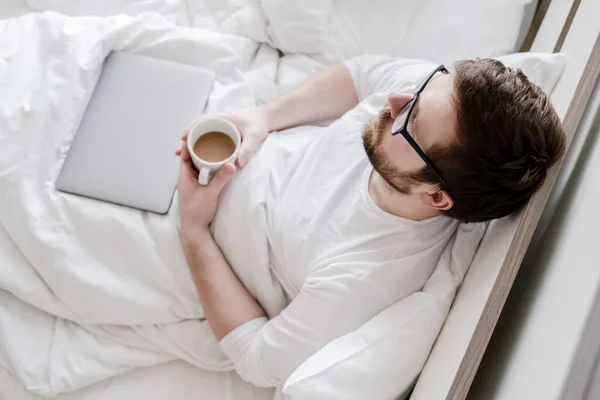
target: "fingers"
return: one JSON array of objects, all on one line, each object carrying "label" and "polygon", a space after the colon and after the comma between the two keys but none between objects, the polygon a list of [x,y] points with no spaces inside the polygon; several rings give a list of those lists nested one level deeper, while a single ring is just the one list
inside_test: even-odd
[{"label": "fingers", "polygon": [[243,140],[241,146],[237,159],[237,163],[240,168],[243,168],[247,163],[252,155],[256,150],[258,144],[255,140],[251,139]]},{"label": "fingers", "polygon": [[209,184],[209,188],[215,191],[217,195],[218,195],[231,179],[236,171],[236,167],[231,163],[227,163],[220,168],[212,179]]},{"label": "fingers", "polygon": [[186,142],[182,142],[179,150],[182,160],[189,161],[191,160],[191,156],[187,147],[187,143]]},{"label": "fingers", "polygon": [[181,155],[180,158],[180,182],[183,178],[183,180],[188,181],[192,181],[197,183],[197,175],[193,168],[191,164],[191,158],[187,149],[186,143],[182,143],[179,151]]},{"label": "fingers", "polygon": [[181,138],[180,147],[177,148],[175,152],[176,157],[177,156],[180,156],[182,153],[181,146],[183,145],[184,147],[187,143],[187,139],[189,131],[189,126],[184,132]]}]

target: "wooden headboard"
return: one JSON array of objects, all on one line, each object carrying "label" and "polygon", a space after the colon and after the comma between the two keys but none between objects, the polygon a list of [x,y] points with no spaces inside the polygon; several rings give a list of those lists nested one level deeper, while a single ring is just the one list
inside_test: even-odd
[{"label": "wooden headboard", "polygon": [[[540,0],[537,4],[533,20],[526,36],[519,50],[521,52],[525,52],[530,51],[533,44],[537,36],[542,23],[551,4],[551,0]],[[575,16],[581,3],[581,0],[574,0],[571,5],[568,15],[563,25],[558,38],[553,49],[553,52],[560,52],[562,48],[565,39],[572,25]]]},{"label": "wooden headboard", "polygon": [[[562,162],[550,170],[545,183],[540,191],[536,193],[524,210],[517,214],[491,223],[470,269],[465,278],[442,330],[411,396],[411,400],[461,400],[465,399],[520,266],[562,166]],[[541,0],[538,5],[530,28],[521,47],[521,51],[565,52],[569,58],[568,64],[552,95],[553,104],[562,120],[567,137],[567,148],[571,144],[600,71],[600,26],[594,22],[588,8],[597,0],[570,0],[570,7],[565,7],[565,1],[552,3],[548,0]]]}]

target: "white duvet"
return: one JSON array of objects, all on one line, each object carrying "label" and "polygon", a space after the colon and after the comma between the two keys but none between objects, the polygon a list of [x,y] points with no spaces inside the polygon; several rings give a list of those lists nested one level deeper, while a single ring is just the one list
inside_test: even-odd
[{"label": "white duvet", "polygon": [[[54,13],[40,13],[0,22],[0,235],[0,366],[8,369],[21,380],[29,391],[49,396],[78,388],[137,367],[148,366],[180,358],[206,370],[232,369],[205,321],[179,244],[176,200],[168,216],[160,216],[56,192],[54,185],[88,95],[92,89],[104,58],[110,50],[122,49],[215,70],[217,76],[208,106],[208,112],[256,105],[258,91],[264,96],[276,92],[273,75],[277,57],[276,51],[243,37],[224,35],[201,29],[177,28],[156,14],[147,14],[134,18],[122,16],[106,18],[70,18]],[[271,299],[271,287],[254,287],[256,294],[274,314],[284,305],[281,299]],[[254,248],[246,260],[251,263],[266,256]],[[256,268],[266,270],[267,264],[256,262]],[[259,237],[261,227],[255,226]]]}]

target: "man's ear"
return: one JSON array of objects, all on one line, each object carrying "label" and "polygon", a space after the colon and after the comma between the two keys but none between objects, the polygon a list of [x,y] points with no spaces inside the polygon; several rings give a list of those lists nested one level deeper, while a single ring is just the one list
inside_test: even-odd
[{"label": "man's ear", "polygon": [[428,192],[424,192],[420,193],[420,197],[422,202],[426,205],[434,209],[442,211],[444,210],[448,210],[453,207],[454,202],[452,198],[449,193],[445,190],[439,190],[430,193]]}]

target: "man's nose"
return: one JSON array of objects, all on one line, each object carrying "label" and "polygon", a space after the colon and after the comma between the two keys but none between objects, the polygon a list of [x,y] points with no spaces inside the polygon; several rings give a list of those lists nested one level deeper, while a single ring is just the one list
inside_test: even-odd
[{"label": "man's nose", "polygon": [[391,110],[391,119],[395,119],[400,112],[406,105],[414,96],[412,93],[394,92],[388,96],[388,102],[390,106]]}]

